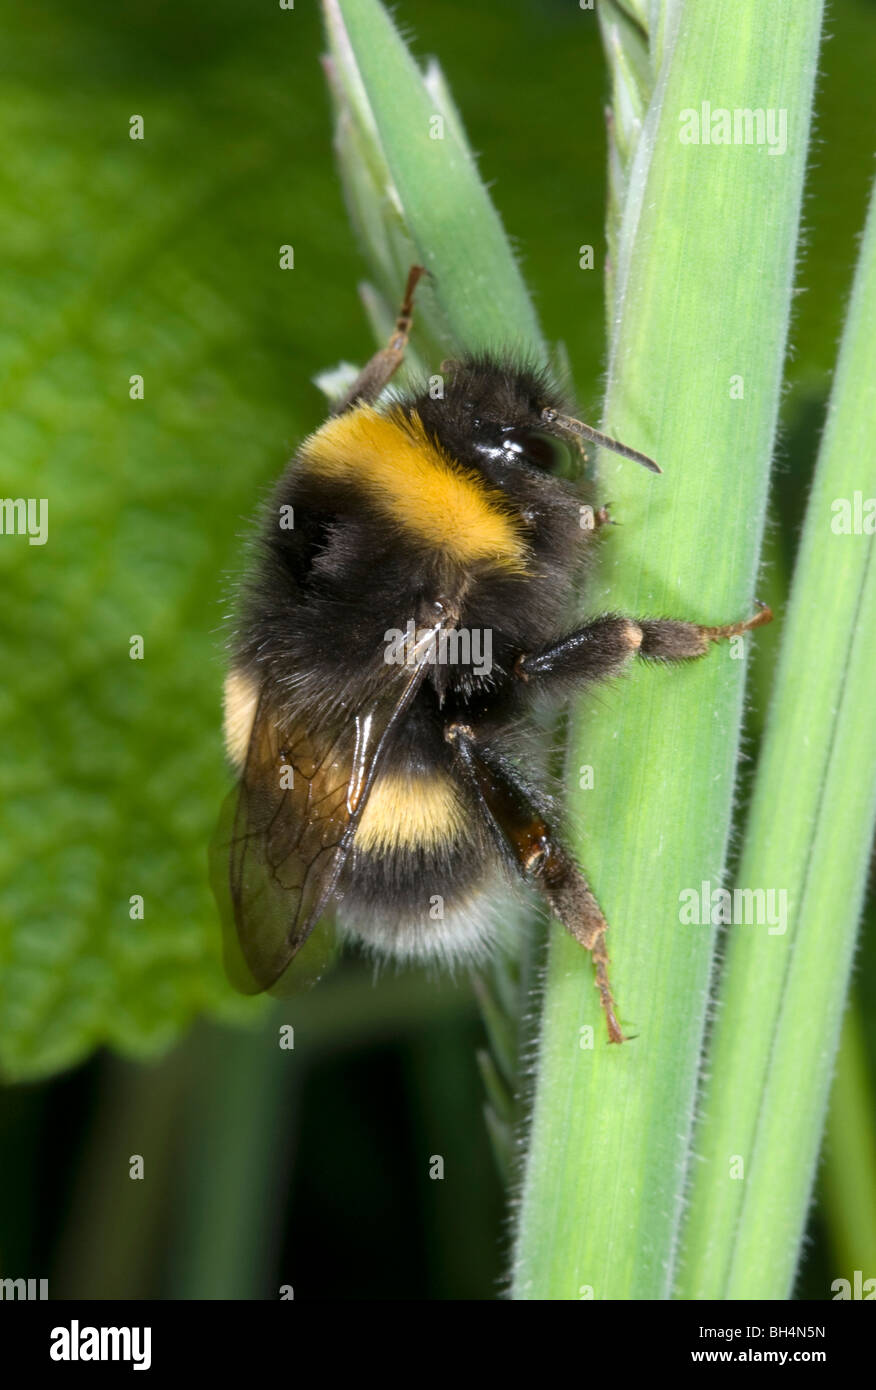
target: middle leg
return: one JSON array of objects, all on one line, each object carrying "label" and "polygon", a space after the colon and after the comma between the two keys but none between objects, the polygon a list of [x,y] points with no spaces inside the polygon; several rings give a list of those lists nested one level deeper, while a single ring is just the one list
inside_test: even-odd
[{"label": "middle leg", "polygon": [[760,605],[757,613],[747,620],[720,626],[709,626],[671,619],[633,619],[617,614],[602,615],[541,652],[520,654],[514,666],[514,673],[521,681],[536,683],[551,681],[581,683],[603,679],[620,673],[634,655],[649,659],[669,662],[696,659],[706,654],[711,643],[732,638],[771,621],[772,613],[766,605]]}]

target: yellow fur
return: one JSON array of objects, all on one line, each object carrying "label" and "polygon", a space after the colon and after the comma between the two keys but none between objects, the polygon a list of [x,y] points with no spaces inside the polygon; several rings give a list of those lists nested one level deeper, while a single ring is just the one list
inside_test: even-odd
[{"label": "yellow fur", "polygon": [[229,759],[239,771],[245,762],[259,695],[258,687],[254,681],[239,671],[231,670],[226,677],[224,696],[224,732],[226,748]]},{"label": "yellow fur", "polygon": [[303,466],[311,473],[350,482],[362,488],[383,513],[408,533],[460,563],[485,561],[518,573],[526,573],[526,544],[501,492],[491,488],[475,473],[465,469],[428,439],[416,413],[409,422],[397,413],[384,415],[369,406],[359,406],[327,423],[307,440],[302,451]]},{"label": "yellow fur", "polygon": [[369,795],[355,837],[356,848],[367,852],[384,853],[399,849],[435,849],[453,840],[465,822],[465,815],[451,780],[442,772],[418,777],[390,775],[378,777]]}]

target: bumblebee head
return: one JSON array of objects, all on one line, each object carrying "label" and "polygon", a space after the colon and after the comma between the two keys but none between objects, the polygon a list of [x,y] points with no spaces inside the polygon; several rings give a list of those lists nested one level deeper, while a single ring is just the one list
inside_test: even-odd
[{"label": "bumblebee head", "polygon": [[455,460],[484,474],[491,484],[513,496],[517,491],[529,497],[547,479],[575,480],[581,471],[582,454],[573,437],[560,424],[567,418],[561,395],[544,371],[506,359],[480,356],[443,364],[438,395],[433,386],[410,403],[429,435]]},{"label": "bumblebee head", "polygon": [[[411,406],[437,443],[460,462],[478,468],[496,486],[511,494],[532,495],[534,480],[574,481],[579,477],[585,460],[584,441],[589,441],[639,463],[658,474],[661,470],[651,458],[593,429],[570,414],[560,391],[545,371],[507,357],[480,356],[444,363],[437,392],[433,383],[429,390],[420,394]],[[566,489],[559,487],[543,489],[558,498]]]}]

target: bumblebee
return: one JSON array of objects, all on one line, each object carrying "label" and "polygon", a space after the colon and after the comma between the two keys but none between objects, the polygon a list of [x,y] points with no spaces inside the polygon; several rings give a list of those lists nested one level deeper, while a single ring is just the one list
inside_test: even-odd
[{"label": "bumblebee", "polygon": [[591,955],[611,1043],[624,1041],[609,984],[605,918],[580,867],[556,833],[554,802],[521,764],[521,741],[533,733],[533,700],[618,675],[638,657],[674,662],[703,656],[712,644],[770,620],[765,607],[748,620],[719,627],[604,612],[570,633],[564,628],[568,601],[596,536],[610,518],[601,508],[583,528],[580,488],[569,480],[575,453],[588,439],[659,472],[654,461],[574,419],[548,375],[508,356],[479,355],[442,365],[443,386],[379,399],[404,357],[420,267],[412,268],[392,339],[366,366],[323,426],[305,440],[280,480],[259,531],[255,564],[242,590],[225,690],[225,736],[238,784],[225,805],[212,850],[212,875],[225,925],[226,963],[233,982],[247,991],[282,988],[287,978],[318,976],[334,943],[329,925],[386,958],[478,962],[493,948],[508,881],[532,884],[564,927]]}]

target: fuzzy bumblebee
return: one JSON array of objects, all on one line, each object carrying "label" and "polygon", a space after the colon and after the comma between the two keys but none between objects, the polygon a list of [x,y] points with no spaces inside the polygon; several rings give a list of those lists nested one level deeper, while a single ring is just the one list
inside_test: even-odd
[{"label": "fuzzy bumblebee", "polygon": [[321,428],[305,440],[277,486],[259,536],[256,562],[241,595],[225,698],[226,748],[239,779],[220,820],[212,851],[212,878],[224,918],[228,973],[246,991],[275,988],[291,976],[317,976],[334,941],[327,920],[383,957],[477,961],[495,944],[495,905],[509,879],[533,884],[568,931],[592,955],[611,1042],[623,1041],[608,980],[604,916],[578,864],[556,835],[553,802],[519,766],[535,695],[578,688],[620,673],[638,656],[673,662],[703,656],[711,643],[770,620],[764,607],[750,620],[721,627],[605,614],[566,632],[568,598],[607,513],[594,511],[592,528],[581,528],[581,489],[568,479],[570,455],[587,438],[660,472],[650,459],[574,420],[547,375],[503,357],[482,356],[446,364],[443,395],[409,394],[375,405],[405,353],[419,268],[412,269],[393,339],[367,366]]}]

